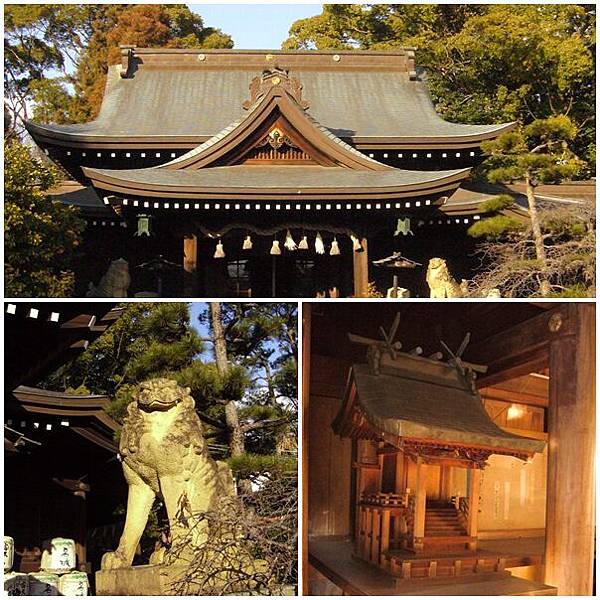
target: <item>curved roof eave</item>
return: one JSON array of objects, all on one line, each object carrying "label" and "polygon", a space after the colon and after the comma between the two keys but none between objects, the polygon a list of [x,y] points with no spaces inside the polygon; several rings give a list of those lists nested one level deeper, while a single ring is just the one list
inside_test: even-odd
[{"label": "curved roof eave", "polygon": [[[149,148],[184,148],[192,149],[210,140],[215,134],[197,135],[158,135],[154,134],[144,135],[134,135],[126,134],[119,136],[90,133],[86,131],[79,132],[66,130],[62,126],[42,125],[27,121],[25,127],[36,143],[42,147],[49,144],[68,147],[83,148],[113,149],[117,147],[124,149]],[[487,129],[479,132],[459,135],[413,136],[346,136],[335,134],[341,139],[366,149],[371,149],[397,147],[399,149],[434,149],[447,150],[477,147],[482,142],[511,131],[516,126],[515,122],[491,126]]]},{"label": "curved roof eave", "polygon": [[[84,173],[96,188],[127,197],[161,197],[199,199],[276,199],[274,198],[293,200],[351,198],[356,199],[379,199],[449,194],[458,188],[460,182],[468,176],[470,169],[462,169],[440,172],[423,172],[392,169],[385,171],[359,171],[337,167],[254,167],[233,166],[202,169],[195,171],[168,171],[155,168],[131,170],[107,170],[83,168]],[[247,181],[247,176],[258,176],[258,186]],[[233,175],[242,180],[242,184],[232,185]],[[290,174],[296,175],[296,180],[290,183]],[[319,176],[324,176],[322,184],[317,184]]]}]

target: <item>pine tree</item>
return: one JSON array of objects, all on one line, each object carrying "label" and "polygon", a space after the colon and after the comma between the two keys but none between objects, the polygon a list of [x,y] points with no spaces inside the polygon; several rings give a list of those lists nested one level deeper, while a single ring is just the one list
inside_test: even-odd
[{"label": "pine tree", "polygon": [[[542,183],[554,183],[573,178],[583,166],[570,148],[577,134],[577,128],[566,115],[561,115],[542,120],[538,119],[524,127],[482,144],[482,148],[489,157],[484,164],[484,172],[491,183],[510,183],[524,180],[528,204],[530,225],[526,227],[520,222],[501,213],[513,203],[512,197],[505,195],[492,200],[480,207],[490,215],[468,229],[471,236],[511,245],[506,251],[521,253],[502,265],[496,265],[497,281],[492,284],[493,274],[484,269],[484,276],[488,286],[501,288],[506,287],[506,279],[509,274],[510,286],[521,285],[521,294],[528,288],[533,295],[550,296],[555,290],[579,284],[589,286],[576,271],[590,260],[588,248],[590,242],[586,220],[592,228],[592,220],[584,208],[579,207],[579,215],[569,214],[558,215],[556,210],[540,209],[536,197],[536,188]],[[537,290],[532,290],[529,282],[538,281]],[[486,250],[489,255],[495,247],[487,245]],[[565,279],[571,282],[565,286]]]}]

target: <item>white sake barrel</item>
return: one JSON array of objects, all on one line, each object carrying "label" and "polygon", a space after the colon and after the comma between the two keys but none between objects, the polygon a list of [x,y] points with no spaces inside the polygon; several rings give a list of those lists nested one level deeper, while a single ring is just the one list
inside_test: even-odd
[{"label": "white sake barrel", "polygon": [[14,541],[12,537],[8,536],[4,536],[4,573],[9,572],[12,568],[14,560]]},{"label": "white sake barrel", "polygon": [[89,586],[88,577],[86,573],[77,571],[72,572],[68,573],[61,576],[59,582],[59,591],[62,596],[88,596]]},{"label": "white sake barrel", "polygon": [[28,575],[24,573],[12,572],[4,575],[4,590],[7,595],[12,596],[25,596],[29,595],[29,582]]},{"label": "white sake barrel", "polygon": [[29,596],[55,596],[59,595],[58,584],[59,586],[59,580],[58,575],[41,571],[36,573],[29,573]]},{"label": "white sake barrel", "polygon": [[54,538],[49,542],[45,542],[41,562],[41,570],[60,573],[64,573],[76,569],[76,563],[75,543],[73,539],[61,538]]}]

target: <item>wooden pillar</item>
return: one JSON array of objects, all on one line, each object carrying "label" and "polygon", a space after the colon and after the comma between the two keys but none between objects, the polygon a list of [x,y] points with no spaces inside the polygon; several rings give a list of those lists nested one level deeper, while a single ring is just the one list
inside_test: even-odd
[{"label": "wooden pillar", "polygon": [[440,500],[450,501],[453,491],[453,467],[448,465],[440,465]]},{"label": "wooden pillar", "polygon": [[404,452],[398,452],[395,456],[395,493],[400,494],[405,492],[406,486],[405,458]]},{"label": "wooden pillar", "polygon": [[[476,538],[478,534],[478,524],[479,502],[480,491],[481,471],[480,469],[471,469],[468,471],[469,475],[469,487],[468,494],[469,510],[467,522],[467,536]],[[469,550],[476,550],[477,546],[477,540],[468,543]]]},{"label": "wooden pillar", "polygon": [[424,461],[419,456],[416,461],[417,468],[416,471],[415,509],[414,529],[413,539],[413,545],[416,550],[423,550],[423,540],[425,532],[426,498],[426,483],[422,466]]},{"label": "wooden pillar", "polygon": [[369,264],[367,239],[363,237],[360,241],[363,251],[361,252],[353,252],[353,264],[354,286],[354,297],[366,297],[368,288],[369,278],[369,272],[368,274]]},{"label": "wooden pillar", "polygon": [[391,514],[389,509],[383,509],[382,512],[380,530],[380,544],[379,565],[385,568],[386,558],[386,553],[388,552],[390,544],[390,520]]},{"label": "wooden pillar", "polygon": [[591,303],[573,303],[564,309],[569,321],[568,332],[561,336],[560,316],[549,322],[550,330],[558,334],[550,343],[550,385],[548,419],[549,436],[546,517],[545,568],[545,583],[557,587],[559,595],[591,595],[594,551],[594,472],[595,448],[595,306]]},{"label": "wooden pillar", "polygon": [[301,341],[302,355],[302,444],[301,448],[302,452],[301,462],[302,466],[302,491],[300,511],[302,518],[302,585],[303,595],[309,595],[309,589],[308,536],[309,532],[308,527],[308,476],[309,448],[308,444],[309,434],[309,414],[310,380],[311,336],[311,326],[312,308],[310,302],[301,304],[302,312],[302,337]]},{"label": "wooden pillar", "polygon": [[183,246],[184,292],[184,297],[192,297],[197,295],[197,282],[196,278],[197,262],[197,236],[192,234],[193,235],[188,235],[183,238]]}]

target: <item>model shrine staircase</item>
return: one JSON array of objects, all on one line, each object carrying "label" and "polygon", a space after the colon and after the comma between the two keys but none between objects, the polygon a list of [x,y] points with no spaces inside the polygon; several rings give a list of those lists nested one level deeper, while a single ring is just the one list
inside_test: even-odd
[{"label": "model shrine staircase", "polygon": [[438,549],[442,549],[446,546],[449,550],[459,547],[464,548],[467,543],[471,541],[467,534],[462,516],[453,504],[442,502],[428,502],[425,515],[425,531],[424,544],[425,548],[434,546]]}]

